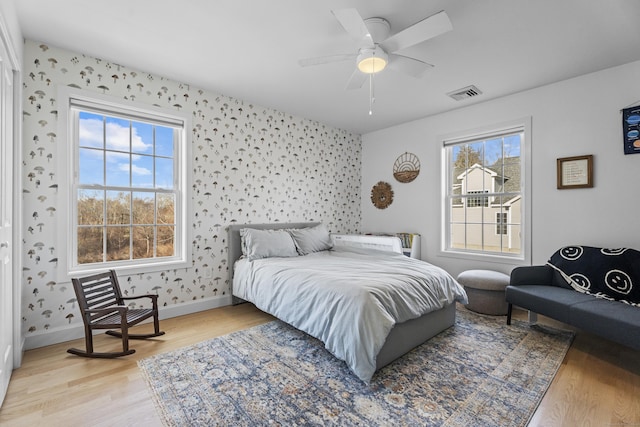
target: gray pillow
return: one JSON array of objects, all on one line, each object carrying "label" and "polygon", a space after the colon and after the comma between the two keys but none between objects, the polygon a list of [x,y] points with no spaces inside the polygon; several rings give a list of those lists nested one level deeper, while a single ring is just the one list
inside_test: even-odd
[{"label": "gray pillow", "polygon": [[331,249],[333,245],[328,231],[322,223],[314,227],[295,229],[290,229],[288,230],[295,243],[297,250],[300,255],[306,255],[315,252]]},{"label": "gray pillow", "polygon": [[285,230],[263,230],[247,228],[240,229],[242,251],[245,256],[251,261],[256,259],[274,257],[291,257],[298,256],[294,242],[290,234]]}]

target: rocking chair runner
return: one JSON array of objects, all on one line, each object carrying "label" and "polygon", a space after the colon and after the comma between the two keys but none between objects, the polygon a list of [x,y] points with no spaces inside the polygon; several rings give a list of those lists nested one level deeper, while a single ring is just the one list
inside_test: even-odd
[{"label": "rocking chair runner", "polygon": [[[115,271],[111,270],[82,278],[73,278],[72,281],[84,323],[85,331],[86,351],[72,348],[66,351],[77,356],[100,358],[114,358],[135,353],[135,349],[129,349],[128,339],[143,339],[165,335],[159,328],[159,324],[157,300],[158,295],[144,295],[129,297],[123,297],[120,289]],[[121,330],[119,331],[107,330],[106,334],[122,338],[123,351],[103,353],[93,352],[93,329],[120,329]],[[153,317],[154,322],[154,333],[146,334],[129,334],[128,329],[146,319]],[[125,305],[125,301],[139,299],[142,298],[151,298],[152,308],[138,309],[131,309]]]}]

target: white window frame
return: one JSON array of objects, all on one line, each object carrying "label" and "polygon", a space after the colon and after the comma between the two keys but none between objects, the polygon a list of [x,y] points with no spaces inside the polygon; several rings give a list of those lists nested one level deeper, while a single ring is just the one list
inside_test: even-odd
[{"label": "white window frame", "polygon": [[[440,245],[439,256],[449,257],[475,261],[495,262],[513,265],[531,264],[531,122],[531,117],[522,118],[483,127],[442,135],[438,139],[441,144],[441,212]],[[522,200],[521,245],[521,253],[512,255],[502,253],[475,251],[469,251],[451,248],[450,241],[449,225],[451,221],[447,195],[448,189],[452,188],[451,175],[449,168],[450,161],[447,148],[451,145],[485,139],[497,135],[511,133],[517,130],[522,131],[523,135],[521,150],[521,196]]]},{"label": "white window frame", "polygon": [[[139,103],[127,102],[109,96],[60,85],[58,92],[59,135],[57,172],[58,180],[58,201],[57,214],[61,220],[57,229],[58,269],[57,280],[62,282],[76,276],[90,274],[108,269],[114,269],[130,274],[141,273],[191,267],[191,228],[187,223],[191,218],[190,172],[191,168],[191,120],[188,114]],[[129,118],[133,121],[146,119],[173,125],[181,124],[179,143],[175,145],[175,154],[174,178],[176,193],[175,223],[176,227],[175,256],[171,257],[136,259],[87,264],[78,264],[76,258],[77,234],[74,225],[76,216],[75,183],[78,172],[78,152],[79,142],[76,132],[76,114],[73,109],[87,107],[87,111],[103,111],[105,115],[112,115]]]}]

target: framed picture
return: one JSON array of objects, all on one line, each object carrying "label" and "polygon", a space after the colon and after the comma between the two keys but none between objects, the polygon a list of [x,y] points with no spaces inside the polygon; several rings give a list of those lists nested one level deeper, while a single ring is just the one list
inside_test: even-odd
[{"label": "framed picture", "polygon": [[622,124],[623,128],[624,148],[624,154],[633,154],[640,153],[640,106],[635,106],[633,107],[622,109],[623,117]]},{"label": "framed picture", "polygon": [[585,188],[593,187],[593,155],[585,155],[583,156],[578,156],[562,158],[557,158],[557,188],[560,189]]}]

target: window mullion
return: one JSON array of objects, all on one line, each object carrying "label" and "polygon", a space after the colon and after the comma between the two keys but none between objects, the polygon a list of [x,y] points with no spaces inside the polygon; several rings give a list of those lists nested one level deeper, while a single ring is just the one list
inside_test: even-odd
[{"label": "window mullion", "polygon": [[[103,225],[102,223],[103,246],[102,253],[103,263],[107,262],[107,240],[108,236],[107,223],[107,201],[106,196],[107,194],[105,190],[103,190]],[[107,181],[107,167],[106,144],[106,118],[107,117],[103,116],[102,127],[102,157],[103,165],[102,170],[103,174],[102,183],[103,187]]]},{"label": "window mullion", "polygon": [[[128,223],[129,235],[129,260],[132,260],[134,258],[133,254],[134,250],[133,219],[133,191],[130,190],[129,209],[129,219]],[[129,187],[133,189],[133,141],[133,123],[130,119],[129,124],[129,167]]]},{"label": "window mullion", "polygon": [[[152,234],[153,238],[153,257],[157,257],[158,235],[158,220],[157,216],[158,206],[158,199],[157,192],[154,198],[153,215],[153,224],[152,228],[153,232]],[[153,169],[152,173],[153,177],[153,186],[154,190],[158,188],[157,182],[156,181],[157,173],[156,169],[157,165],[156,156],[157,152],[156,151],[156,129],[157,128],[153,127],[152,132],[152,141],[153,145],[152,149],[153,155]],[[175,165],[174,167],[174,180],[175,178]],[[173,138],[171,143],[174,143]],[[175,182],[174,187],[175,189]]]}]

